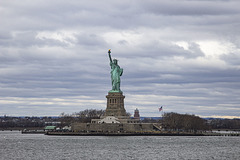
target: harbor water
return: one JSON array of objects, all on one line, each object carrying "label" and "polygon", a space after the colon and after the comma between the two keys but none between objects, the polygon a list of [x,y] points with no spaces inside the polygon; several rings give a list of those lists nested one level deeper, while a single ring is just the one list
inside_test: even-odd
[{"label": "harbor water", "polygon": [[67,159],[76,160],[114,160],[156,160],[154,159],[169,160],[209,160],[213,159],[220,160],[235,160],[240,159],[240,137],[214,136],[198,136],[194,137],[182,136],[136,136],[138,137],[130,136],[82,136],[48,136],[40,134],[22,134],[18,131],[0,131],[0,159],[3,160],[47,160],[69,160]]}]

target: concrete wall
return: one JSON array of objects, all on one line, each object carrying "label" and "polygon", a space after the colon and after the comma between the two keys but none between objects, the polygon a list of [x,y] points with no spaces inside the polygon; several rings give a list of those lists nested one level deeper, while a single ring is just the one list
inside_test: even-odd
[{"label": "concrete wall", "polygon": [[138,124],[124,124],[123,126],[123,130],[129,132],[144,131],[153,131],[153,124],[149,123],[140,123]]},{"label": "concrete wall", "polygon": [[93,119],[92,118],[91,123],[120,123],[118,122],[123,123],[140,123],[140,119],[130,119],[129,117],[125,118],[120,118],[112,116],[108,116],[106,117],[102,117],[102,119]]},{"label": "concrete wall", "polygon": [[76,123],[72,124],[72,130],[75,132],[130,132],[147,131],[153,131],[153,124],[149,123],[143,123],[129,124],[125,123],[117,124],[112,123],[114,124],[108,123],[110,124],[105,123],[101,124],[87,123]]}]

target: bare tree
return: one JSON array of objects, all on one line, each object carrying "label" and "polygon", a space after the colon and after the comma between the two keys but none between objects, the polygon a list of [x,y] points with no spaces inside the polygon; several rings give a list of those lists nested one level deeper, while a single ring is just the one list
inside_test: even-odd
[{"label": "bare tree", "polygon": [[205,120],[199,117],[194,115],[185,114],[181,114],[170,112],[172,113],[165,113],[163,116],[163,124],[165,128],[178,131],[181,130],[183,130],[189,132],[195,132],[199,130],[204,130],[208,128]]}]

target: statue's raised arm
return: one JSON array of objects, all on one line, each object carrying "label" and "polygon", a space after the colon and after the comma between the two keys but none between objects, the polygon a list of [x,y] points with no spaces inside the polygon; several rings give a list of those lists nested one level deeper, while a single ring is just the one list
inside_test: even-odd
[{"label": "statue's raised arm", "polygon": [[111,63],[112,61],[111,55],[110,52],[111,54],[111,49],[109,49],[108,52],[109,57],[110,61]]}]

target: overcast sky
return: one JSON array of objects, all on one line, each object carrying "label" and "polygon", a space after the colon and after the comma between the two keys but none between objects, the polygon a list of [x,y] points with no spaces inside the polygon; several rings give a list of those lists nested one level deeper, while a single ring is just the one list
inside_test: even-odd
[{"label": "overcast sky", "polygon": [[159,107],[163,106],[163,112],[172,112],[194,114],[203,117],[240,117],[240,8],[240,0],[148,0],[144,1],[134,0],[113,1],[109,0],[73,0],[69,1],[59,0],[0,0],[0,116],[6,115],[13,116],[48,116],[59,115],[64,112],[69,114],[87,109],[106,109],[106,96],[111,88],[110,67],[107,53],[108,49],[112,49],[112,57],[118,59],[120,67],[124,69],[121,79],[121,89],[125,96],[125,109],[133,115],[134,109],[138,108],[141,116],[160,116]]}]

